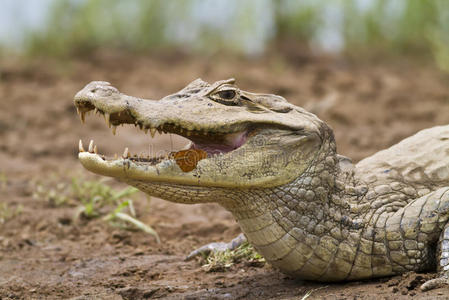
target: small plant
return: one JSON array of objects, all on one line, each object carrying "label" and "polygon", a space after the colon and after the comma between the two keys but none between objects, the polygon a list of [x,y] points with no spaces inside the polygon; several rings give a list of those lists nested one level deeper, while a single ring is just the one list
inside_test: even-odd
[{"label": "small plant", "polygon": [[40,183],[36,184],[33,196],[36,199],[42,199],[48,202],[52,206],[77,206],[75,215],[75,219],[84,218],[89,219],[101,217],[112,225],[122,228],[129,229],[136,228],[154,236],[159,244],[160,240],[158,234],[150,227],[137,219],[133,203],[133,198],[138,191],[138,189],[132,187],[128,187],[121,190],[116,190],[105,184],[104,180],[96,181],[92,181],[75,178],[73,178],[71,183],[62,182],[54,183],[56,180],[61,181],[61,179],[56,178],[44,184]]},{"label": "small plant", "polygon": [[12,208],[6,203],[0,203],[0,224],[3,224],[10,219],[18,215],[23,211],[23,206],[21,205],[16,206],[18,207]]},{"label": "small plant", "polygon": [[[123,227],[121,223],[116,221],[123,221],[131,224],[137,228],[149,234],[153,235],[156,239],[158,243],[160,243],[160,239],[156,231],[147,225],[135,218],[135,212],[133,207],[132,200],[126,200],[121,203],[115,210],[103,218],[105,220],[118,227]],[[125,213],[121,212],[124,208],[129,208],[131,216]]]},{"label": "small plant", "polygon": [[128,187],[122,190],[116,191],[109,186],[104,184],[102,180],[98,181],[86,181],[73,178],[71,187],[72,197],[82,204],[78,210],[78,214],[81,214],[88,218],[98,217],[103,214],[102,210],[106,208],[106,210],[108,205],[114,205],[118,207],[130,197],[138,191],[136,188]]},{"label": "small plant", "polygon": [[247,241],[233,250],[219,251],[215,252],[211,252],[206,258],[206,264],[202,267],[208,272],[217,272],[224,271],[228,269],[233,265],[237,263],[244,262],[250,265],[260,267],[265,264],[265,259],[258,253],[255,250]]}]

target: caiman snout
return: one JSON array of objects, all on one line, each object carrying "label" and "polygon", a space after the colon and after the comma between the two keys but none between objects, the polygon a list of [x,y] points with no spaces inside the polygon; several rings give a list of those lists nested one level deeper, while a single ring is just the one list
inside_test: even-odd
[{"label": "caiman snout", "polygon": [[109,82],[103,81],[92,81],[76,94],[74,98],[74,102],[78,112],[80,114],[81,120],[84,120],[84,115],[92,110],[96,113],[100,112],[105,115],[108,124],[109,122],[109,116],[113,114],[125,113],[122,117],[122,122],[130,122],[134,123],[134,119],[130,118],[127,118],[129,106],[137,101],[133,99],[127,99],[130,97],[123,96],[118,89],[112,86]]},{"label": "caiman snout", "polygon": [[115,94],[119,94],[119,93],[118,89],[112,86],[109,82],[103,81],[92,81],[76,94],[74,99],[76,104],[77,101],[85,101],[98,97],[107,97],[112,96],[115,92]]}]

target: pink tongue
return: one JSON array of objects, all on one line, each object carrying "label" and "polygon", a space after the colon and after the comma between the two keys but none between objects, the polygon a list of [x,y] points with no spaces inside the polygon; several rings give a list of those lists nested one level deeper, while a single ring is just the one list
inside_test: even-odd
[{"label": "pink tongue", "polygon": [[193,149],[199,149],[205,151],[209,155],[218,154],[222,154],[227,153],[234,150],[238,148],[244,144],[247,138],[246,132],[238,132],[240,133],[231,134],[227,135],[224,143],[215,144],[213,143],[194,143],[192,146]]}]

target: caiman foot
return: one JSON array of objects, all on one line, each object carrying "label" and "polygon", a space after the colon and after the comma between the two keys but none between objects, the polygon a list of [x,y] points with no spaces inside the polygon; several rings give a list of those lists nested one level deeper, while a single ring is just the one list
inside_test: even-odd
[{"label": "caiman foot", "polygon": [[422,292],[443,287],[445,287],[449,286],[449,279],[444,276],[442,277],[441,277],[429,280],[422,284],[420,288]]},{"label": "caiman foot", "polygon": [[197,249],[193,251],[187,256],[185,260],[187,261],[192,259],[197,256],[201,255],[206,256],[210,254],[212,252],[223,252],[227,250],[233,250],[240,246],[241,245],[247,240],[244,234],[242,233],[228,243],[222,242],[217,242],[211,243],[204,245]]},{"label": "caiman foot", "polygon": [[427,281],[420,286],[421,291],[426,291],[442,287],[449,286],[449,223],[446,224],[441,233],[437,246],[437,270],[440,275],[440,277]]}]

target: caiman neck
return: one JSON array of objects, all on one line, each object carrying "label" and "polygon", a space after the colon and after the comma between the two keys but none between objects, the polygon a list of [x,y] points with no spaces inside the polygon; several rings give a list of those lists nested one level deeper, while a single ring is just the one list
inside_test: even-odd
[{"label": "caiman neck", "polygon": [[342,180],[346,180],[348,175],[340,169],[338,155],[336,154],[334,141],[331,138],[330,141],[322,146],[319,152],[306,170],[298,178],[287,184],[272,188],[262,188],[234,191],[230,191],[229,202],[225,199],[219,203],[234,214],[237,220],[242,220],[256,218],[262,215],[269,214],[287,219],[295,223],[302,218],[306,219],[315,217],[317,221],[321,220],[324,216],[335,215],[338,217],[345,214],[336,212],[348,207],[345,200],[340,197],[345,188]]}]

